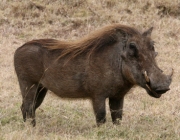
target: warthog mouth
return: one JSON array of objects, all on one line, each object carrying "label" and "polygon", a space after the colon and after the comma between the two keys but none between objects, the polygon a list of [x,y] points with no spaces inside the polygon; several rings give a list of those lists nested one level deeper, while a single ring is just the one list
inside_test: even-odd
[{"label": "warthog mouth", "polygon": [[[144,75],[146,81],[145,88],[150,96],[157,98],[160,98],[162,94],[168,91],[169,89],[170,91],[169,87],[166,87],[162,88],[162,87],[158,89],[155,89],[155,90],[151,88],[151,82],[148,76],[146,71],[145,70]],[[172,79],[172,76],[174,71],[173,68],[171,72],[169,76],[168,74],[169,79]]]},{"label": "warthog mouth", "polygon": [[[145,70],[144,75],[146,81],[145,88],[150,96],[157,98],[160,98],[162,94],[167,92],[167,91],[171,89],[168,87],[160,87],[157,89],[155,89],[151,88],[151,82],[148,76],[146,71]],[[174,71],[173,68],[171,72],[169,76],[168,74],[167,76],[169,79],[168,78],[169,81],[167,82],[171,82],[172,76]]]},{"label": "warthog mouth", "polygon": [[154,91],[150,88],[149,84],[147,82],[146,86],[148,90],[149,91],[147,91],[149,95],[155,97],[156,98],[160,98],[162,94],[163,93],[158,93]]},{"label": "warthog mouth", "polygon": [[146,89],[149,95],[156,98],[160,98],[162,93],[158,93],[153,90],[152,89],[150,86],[150,80],[148,76],[147,77],[147,73],[145,70],[144,74],[146,82]]}]

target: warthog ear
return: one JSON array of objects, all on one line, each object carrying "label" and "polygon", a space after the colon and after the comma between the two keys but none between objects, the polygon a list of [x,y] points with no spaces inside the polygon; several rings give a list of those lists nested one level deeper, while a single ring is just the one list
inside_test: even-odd
[{"label": "warthog ear", "polygon": [[153,27],[150,28],[142,34],[143,36],[150,37],[153,29]]}]

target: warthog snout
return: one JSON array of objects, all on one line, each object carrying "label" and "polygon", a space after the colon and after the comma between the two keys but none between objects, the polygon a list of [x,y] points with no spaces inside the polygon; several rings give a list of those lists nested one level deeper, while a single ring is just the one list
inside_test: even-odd
[{"label": "warthog snout", "polygon": [[168,87],[161,87],[157,89],[154,89],[155,92],[159,94],[162,94],[168,91],[169,90],[171,89]]},{"label": "warthog snout", "polygon": [[144,75],[146,82],[146,87],[149,95],[154,96],[152,97],[158,98],[162,95],[161,94],[165,93],[169,90],[171,89],[169,88],[172,78],[173,72],[173,68],[170,75],[166,75],[162,74],[162,73],[158,75],[153,75],[152,73],[152,76],[148,77],[150,76],[148,76],[146,71],[145,70]]}]

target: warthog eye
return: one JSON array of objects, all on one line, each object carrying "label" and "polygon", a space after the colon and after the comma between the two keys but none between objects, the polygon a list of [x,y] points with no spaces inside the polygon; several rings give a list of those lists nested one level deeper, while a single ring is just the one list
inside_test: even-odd
[{"label": "warthog eye", "polygon": [[129,45],[130,51],[131,49],[130,55],[133,56],[137,56],[138,55],[138,51],[135,43],[130,43]]},{"label": "warthog eye", "polygon": [[134,43],[130,43],[129,47],[131,48],[129,49],[136,49],[136,45]]}]

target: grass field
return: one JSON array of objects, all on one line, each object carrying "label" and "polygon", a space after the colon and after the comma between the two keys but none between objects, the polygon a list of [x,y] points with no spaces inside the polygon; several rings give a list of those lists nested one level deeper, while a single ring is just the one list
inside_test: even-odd
[{"label": "grass field", "polygon": [[[179,0],[97,0],[7,0],[1,0],[0,5],[0,96],[0,140],[52,140],[67,139],[80,140],[89,139],[118,140],[122,139],[127,140],[176,140],[180,139],[180,52],[180,2]],[[28,123],[23,122],[20,108],[22,100],[18,84],[13,65],[13,59],[14,51],[25,42],[33,39],[44,38],[50,38],[70,40],[74,40],[83,36],[101,27],[113,23],[119,23],[132,26],[142,31],[154,26],[152,37],[156,43],[156,49],[159,53],[157,60],[160,67],[166,72],[174,67],[174,75],[170,90],[159,99],[148,96],[144,89],[137,87],[133,88],[125,98],[124,111],[123,119],[120,126],[115,126],[111,123],[110,112],[107,110],[107,123],[99,128],[96,127],[94,115],[90,101],[86,100],[66,100],[56,97],[53,93],[49,92],[44,101],[36,113],[37,124],[34,128]]]}]

